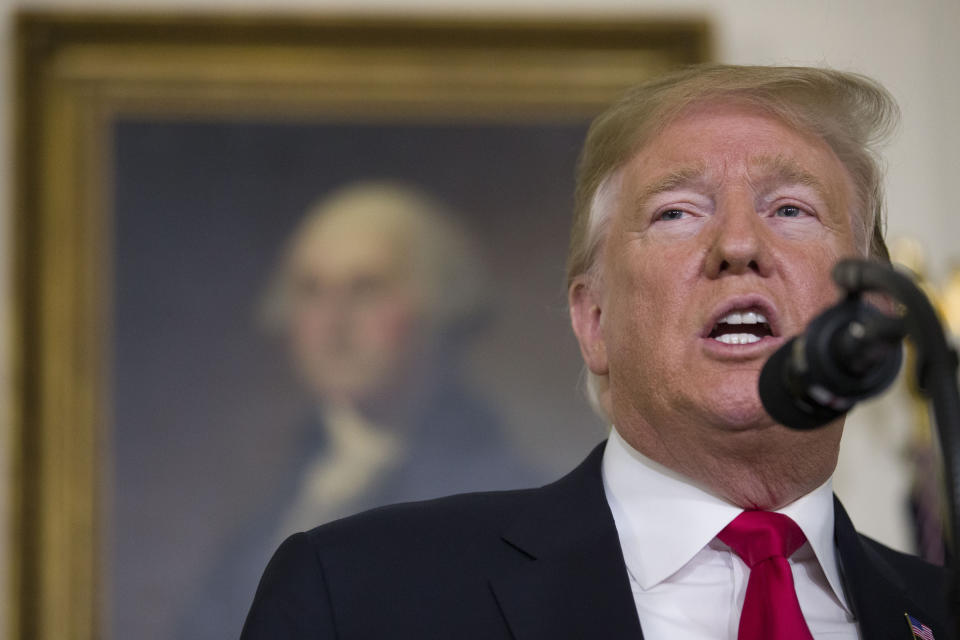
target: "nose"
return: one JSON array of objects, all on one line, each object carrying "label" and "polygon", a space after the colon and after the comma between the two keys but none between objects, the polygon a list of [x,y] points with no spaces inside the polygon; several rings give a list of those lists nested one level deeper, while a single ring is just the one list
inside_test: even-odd
[{"label": "nose", "polygon": [[752,272],[762,276],[768,275],[772,266],[769,254],[769,240],[763,220],[756,210],[752,198],[748,194],[728,198],[720,207],[712,222],[713,229],[705,269],[707,276],[713,278],[729,275],[741,275]]},{"label": "nose", "polygon": [[343,335],[352,318],[352,311],[350,307],[348,295],[338,285],[315,285],[307,291],[300,294],[297,307],[299,316],[318,334],[330,338]]}]

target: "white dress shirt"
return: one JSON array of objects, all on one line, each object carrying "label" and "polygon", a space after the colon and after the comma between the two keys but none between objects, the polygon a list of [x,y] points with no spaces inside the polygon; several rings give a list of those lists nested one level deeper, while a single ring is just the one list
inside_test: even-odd
[{"label": "white dress shirt", "polygon": [[[613,428],[605,449],[601,470],[607,499],[613,514],[645,639],[650,640],[736,640],[750,568],[715,536],[743,510],[635,451]],[[831,482],[777,511],[796,521],[808,540],[789,560],[801,610],[814,639],[859,639],[858,626],[844,595],[833,536],[834,512]]]}]

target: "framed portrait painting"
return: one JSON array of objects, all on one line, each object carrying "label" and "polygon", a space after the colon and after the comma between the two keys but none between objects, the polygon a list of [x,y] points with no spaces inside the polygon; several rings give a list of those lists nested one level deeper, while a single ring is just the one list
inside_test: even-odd
[{"label": "framed portrait painting", "polygon": [[580,357],[566,320],[563,270],[576,160],[589,120],[626,87],[674,67],[709,59],[708,29],[703,21],[458,19],[21,13],[16,22],[15,374],[14,605],[10,638],[235,638],[271,550],[288,533],[380,504],[463,491],[541,484],[558,477],[605,435],[580,391]]}]

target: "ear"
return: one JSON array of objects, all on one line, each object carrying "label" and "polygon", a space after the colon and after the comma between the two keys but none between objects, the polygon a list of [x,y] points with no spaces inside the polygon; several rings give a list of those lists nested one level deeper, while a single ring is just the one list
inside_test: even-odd
[{"label": "ear", "polygon": [[596,375],[607,375],[609,371],[606,348],[602,331],[602,310],[600,297],[597,285],[584,276],[580,276],[575,279],[568,292],[568,302],[570,311],[572,328],[577,338],[584,361],[589,370]]}]

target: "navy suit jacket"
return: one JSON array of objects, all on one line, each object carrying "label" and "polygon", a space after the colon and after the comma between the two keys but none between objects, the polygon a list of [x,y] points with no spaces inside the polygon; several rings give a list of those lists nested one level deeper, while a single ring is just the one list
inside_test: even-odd
[{"label": "navy suit jacket", "polygon": [[[277,551],[263,575],[241,636],[242,640],[416,638],[550,640],[561,638],[643,638],[612,516],[606,503],[600,470],[603,447],[599,445],[577,469],[553,484],[538,489],[462,495],[377,509],[290,537]],[[946,573],[913,557],[900,554],[856,533],[842,506],[837,501],[835,533],[847,593],[860,624],[862,638],[869,640],[912,640],[905,612],[932,628],[936,640],[951,638],[944,591]]]}]

